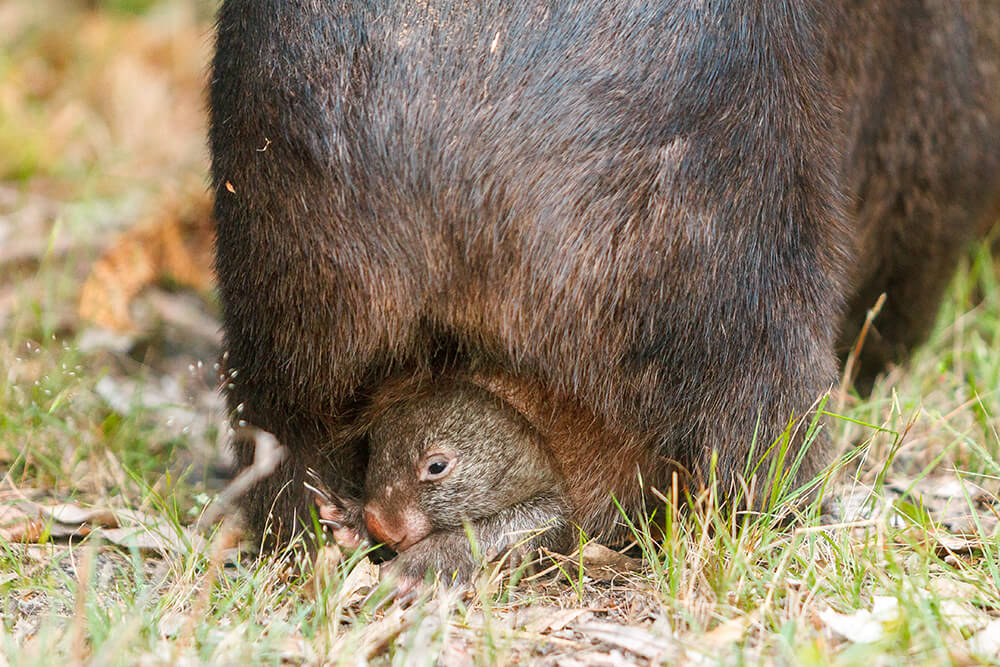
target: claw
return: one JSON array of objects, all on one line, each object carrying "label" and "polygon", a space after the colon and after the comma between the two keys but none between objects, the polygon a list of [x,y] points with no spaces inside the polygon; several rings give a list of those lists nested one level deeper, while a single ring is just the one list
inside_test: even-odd
[{"label": "claw", "polygon": [[[303,481],[303,486],[308,490],[312,492],[315,498],[317,505],[321,505],[326,504],[326,505],[335,504],[335,501],[331,499],[328,493],[316,486],[306,481]],[[316,475],[310,471],[309,472],[314,476]]]}]

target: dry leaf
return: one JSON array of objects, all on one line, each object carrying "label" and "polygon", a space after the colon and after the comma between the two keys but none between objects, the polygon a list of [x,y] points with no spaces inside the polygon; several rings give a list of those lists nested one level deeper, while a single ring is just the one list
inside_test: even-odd
[{"label": "dry leaf", "polygon": [[210,198],[203,191],[162,201],[157,215],[142,222],[119,237],[95,264],[81,290],[78,311],[82,318],[114,331],[127,332],[137,329],[130,313],[130,303],[144,288],[168,278],[174,282],[202,292],[208,291],[214,283],[211,260],[214,237]]},{"label": "dry leaf", "polygon": [[[114,544],[128,548],[153,551],[163,554],[174,553],[185,554],[191,551],[208,552],[208,541],[189,527],[176,525],[157,516],[133,510],[120,510],[115,512],[119,527],[108,529],[95,528],[94,533]],[[227,560],[234,557],[230,545],[223,545],[227,552],[223,559]]]},{"label": "dry leaf", "polygon": [[87,522],[59,520],[61,515],[87,515],[90,511],[75,506],[65,505],[58,505],[47,507],[28,500],[15,500],[0,504],[0,535],[9,541],[36,542],[44,536],[57,538],[88,535],[91,529]]},{"label": "dry leaf", "polygon": [[359,633],[347,633],[339,637],[334,643],[327,655],[327,660],[334,664],[349,664],[366,665],[372,657],[382,651],[396,637],[411,625],[412,619],[408,618],[402,606],[394,604],[382,617],[364,627]]},{"label": "dry leaf", "polygon": [[[29,501],[22,500],[0,504],[0,536],[9,541],[34,542],[46,534],[53,537],[80,536],[93,532],[111,542],[122,546],[166,552],[186,553],[192,548],[204,550],[206,543],[203,537],[184,527],[179,528],[159,518],[135,511],[123,510],[116,512],[104,509],[90,509],[71,504],[58,504],[48,507]],[[101,526],[115,526],[109,529]]]},{"label": "dry leaf", "polygon": [[283,637],[280,643],[280,656],[283,663],[288,664],[302,664],[306,662],[315,662],[313,651],[310,643],[302,636],[301,632],[297,631]]},{"label": "dry leaf", "polygon": [[940,557],[944,557],[948,555],[965,556],[969,556],[974,555],[982,551],[984,545],[980,539],[976,536],[971,536],[955,535],[937,531],[933,536],[937,544],[935,550],[936,554]]},{"label": "dry leaf", "polygon": [[528,579],[535,579],[559,568],[572,573],[581,565],[585,574],[592,579],[600,581],[611,581],[625,573],[641,571],[641,561],[626,556],[595,542],[585,544],[581,552],[577,551],[567,556],[553,553],[549,555],[560,562],[560,566],[551,566]]},{"label": "dry leaf", "polygon": [[533,613],[533,618],[527,619],[515,625],[522,625],[526,631],[535,633],[558,632],[574,621],[592,613],[590,610],[582,608],[565,609],[545,607],[528,607]]},{"label": "dry leaf", "polygon": [[[988,507],[996,503],[996,497],[984,488],[954,473],[926,477],[914,483],[910,480],[902,479],[889,480],[886,485],[887,494],[894,495],[903,506],[910,504],[935,522],[954,534],[977,534],[981,528],[987,534],[992,534],[997,524],[996,513],[988,511]],[[968,506],[971,500],[973,507]]]},{"label": "dry leaf", "polygon": [[10,542],[34,542],[44,533],[45,523],[40,517],[36,504],[29,501],[14,501],[0,504],[0,538]]},{"label": "dry leaf", "polygon": [[936,597],[943,598],[949,598],[968,601],[976,599],[981,596],[981,591],[976,585],[949,577],[937,577],[930,580],[930,589]]},{"label": "dry leaf", "polygon": [[378,585],[378,567],[367,558],[362,558],[351,570],[346,577],[341,588],[341,596],[350,604],[363,598],[372,589]]},{"label": "dry leaf", "polygon": [[186,541],[173,530],[169,528],[165,531],[144,527],[129,527],[113,529],[96,529],[95,534],[108,541],[122,547],[156,552],[162,554],[174,553],[183,554],[188,553],[192,547],[199,551],[204,550],[206,544],[203,537],[193,534],[189,534]]},{"label": "dry leaf", "polygon": [[595,542],[590,542],[583,546],[583,561],[586,568],[612,569],[618,572],[638,572],[641,568],[641,561],[624,555],[616,551]]},{"label": "dry leaf", "polygon": [[725,645],[740,641],[746,633],[748,629],[755,620],[756,613],[746,615],[727,620],[712,630],[706,633],[702,639],[713,645]]},{"label": "dry leaf", "polygon": [[613,650],[608,652],[579,652],[573,657],[561,657],[556,664],[560,667],[634,667],[636,663],[632,660],[626,658],[620,651]]},{"label": "dry leaf", "polygon": [[592,622],[575,628],[575,631],[589,638],[619,647],[649,660],[662,661],[671,653],[675,646],[670,640],[656,636],[642,628],[618,625],[611,623]]},{"label": "dry leaf", "polygon": [[952,626],[961,629],[974,627],[980,625],[983,619],[983,615],[977,612],[971,606],[955,600],[946,599],[940,602],[940,612],[943,618],[947,620]]},{"label": "dry leaf", "polygon": [[188,622],[187,616],[179,612],[172,611],[168,611],[161,616],[157,625],[161,639],[169,639],[177,637]]},{"label": "dry leaf", "polygon": [[899,621],[898,601],[895,597],[881,596],[874,596],[871,610],[858,610],[850,614],[841,614],[829,608],[819,613],[819,617],[828,629],[848,640],[855,643],[870,643],[878,641],[886,635],[887,626]]},{"label": "dry leaf", "polygon": [[449,639],[443,648],[435,664],[441,667],[465,667],[475,664],[475,657],[473,652],[468,646],[454,639]]},{"label": "dry leaf", "polygon": [[339,547],[335,545],[326,545],[318,550],[314,562],[314,571],[313,580],[320,576],[324,576],[329,573],[335,571],[337,567],[343,559],[343,554]]},{"label": "dry leaf", "polygon": [[984,628],[967,640],[966,644],[970,652],[980,655],[995,658],[1000,657],[1000,619],[992,621]]},{"label": "dry leaf", "polygon": [[75,504],[64,503],[46,507],[39,508],[43,515],[63,524],[72,525],[93,524],[97,526],[113,528],[118,526],[118,520],[112,511],[105,509],[86,508]]},{"label": "dry leaf", "polygon": [[[349,571],[337,589],[338,604],[347,606],[362,599],[374,588],[378,585],[378,569],[368,558],[362,558]],[[317,552],[310,586],[304,589],[318,596],[325,587],[343,560],[343,553],[337,545],[326,545]]]}]

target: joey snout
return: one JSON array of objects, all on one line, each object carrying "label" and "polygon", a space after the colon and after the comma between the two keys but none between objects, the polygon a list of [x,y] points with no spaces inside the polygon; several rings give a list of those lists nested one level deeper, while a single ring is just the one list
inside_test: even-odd
[{"label": "joey snout", "polygon": [[364,522],[369,533],[374,540],[382,543],[397,552],[404,552],[432,532],[431,522],[424,512],[412,505],[407,505],[397,508],[389,508],[376,500],[365,504],[363,512]]}]

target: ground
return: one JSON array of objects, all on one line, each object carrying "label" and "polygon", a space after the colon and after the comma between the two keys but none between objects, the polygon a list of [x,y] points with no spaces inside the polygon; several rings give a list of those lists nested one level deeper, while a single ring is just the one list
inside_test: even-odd
[{"label": "ground", "polygon": [[985,244],[970,250],[947,294],[932,338],[906,367],[892,368],[867,399],[836,390],[825,405],[827,429],[842,456],[829,475],[822,502],[791,524],[766,516],[730,521],[705,498],[687,513],[669,511],[668,536],[657,541],[636,525],[636,543],[623,555],[590,543],[578,555],[538,572],[487,572],[471,591],[433,592],[401,605],[368,560],[329,546],[314,565],[254,559],[232,516],[228,432],[215,370],[220,345],[208,256],[212,226],[207,216],[204,83],[211,42],[212,3],[192,0],[10,0],[0,5],[0,359],[0,390],[0,664],[433,663],[637,664],[724,663],[864,664],[1000,662],[1000,544],[997,537],[1000,476],[1000,264]]}]

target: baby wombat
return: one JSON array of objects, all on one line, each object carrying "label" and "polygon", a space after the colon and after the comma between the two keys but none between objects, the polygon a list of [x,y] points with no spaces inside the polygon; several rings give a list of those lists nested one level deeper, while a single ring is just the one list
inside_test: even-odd
[{"label": "baby wombat", "polygon": [[[372,541],[382,543],[399,553],[392,565],[398,575],[411,579],[421,578],[429,569],[466,580],[479,562],[470,546],[474,542],[482,556],[490,560],[510,551],[515,559],[541,546],[560,551],[569,545],[571,529],[561,475],[542,434],[506,401],[466,380],[450,379],[434,381],[408,396],[396,391],[381,391],[365,415],[369,444],[369,459],[362,501],[338,501],[342,506],[321,505],[321,516],[349,526],[352,516],[363,516],[363,526]],[[334,531],[339,541],[345,538],[344,532]]]}]

